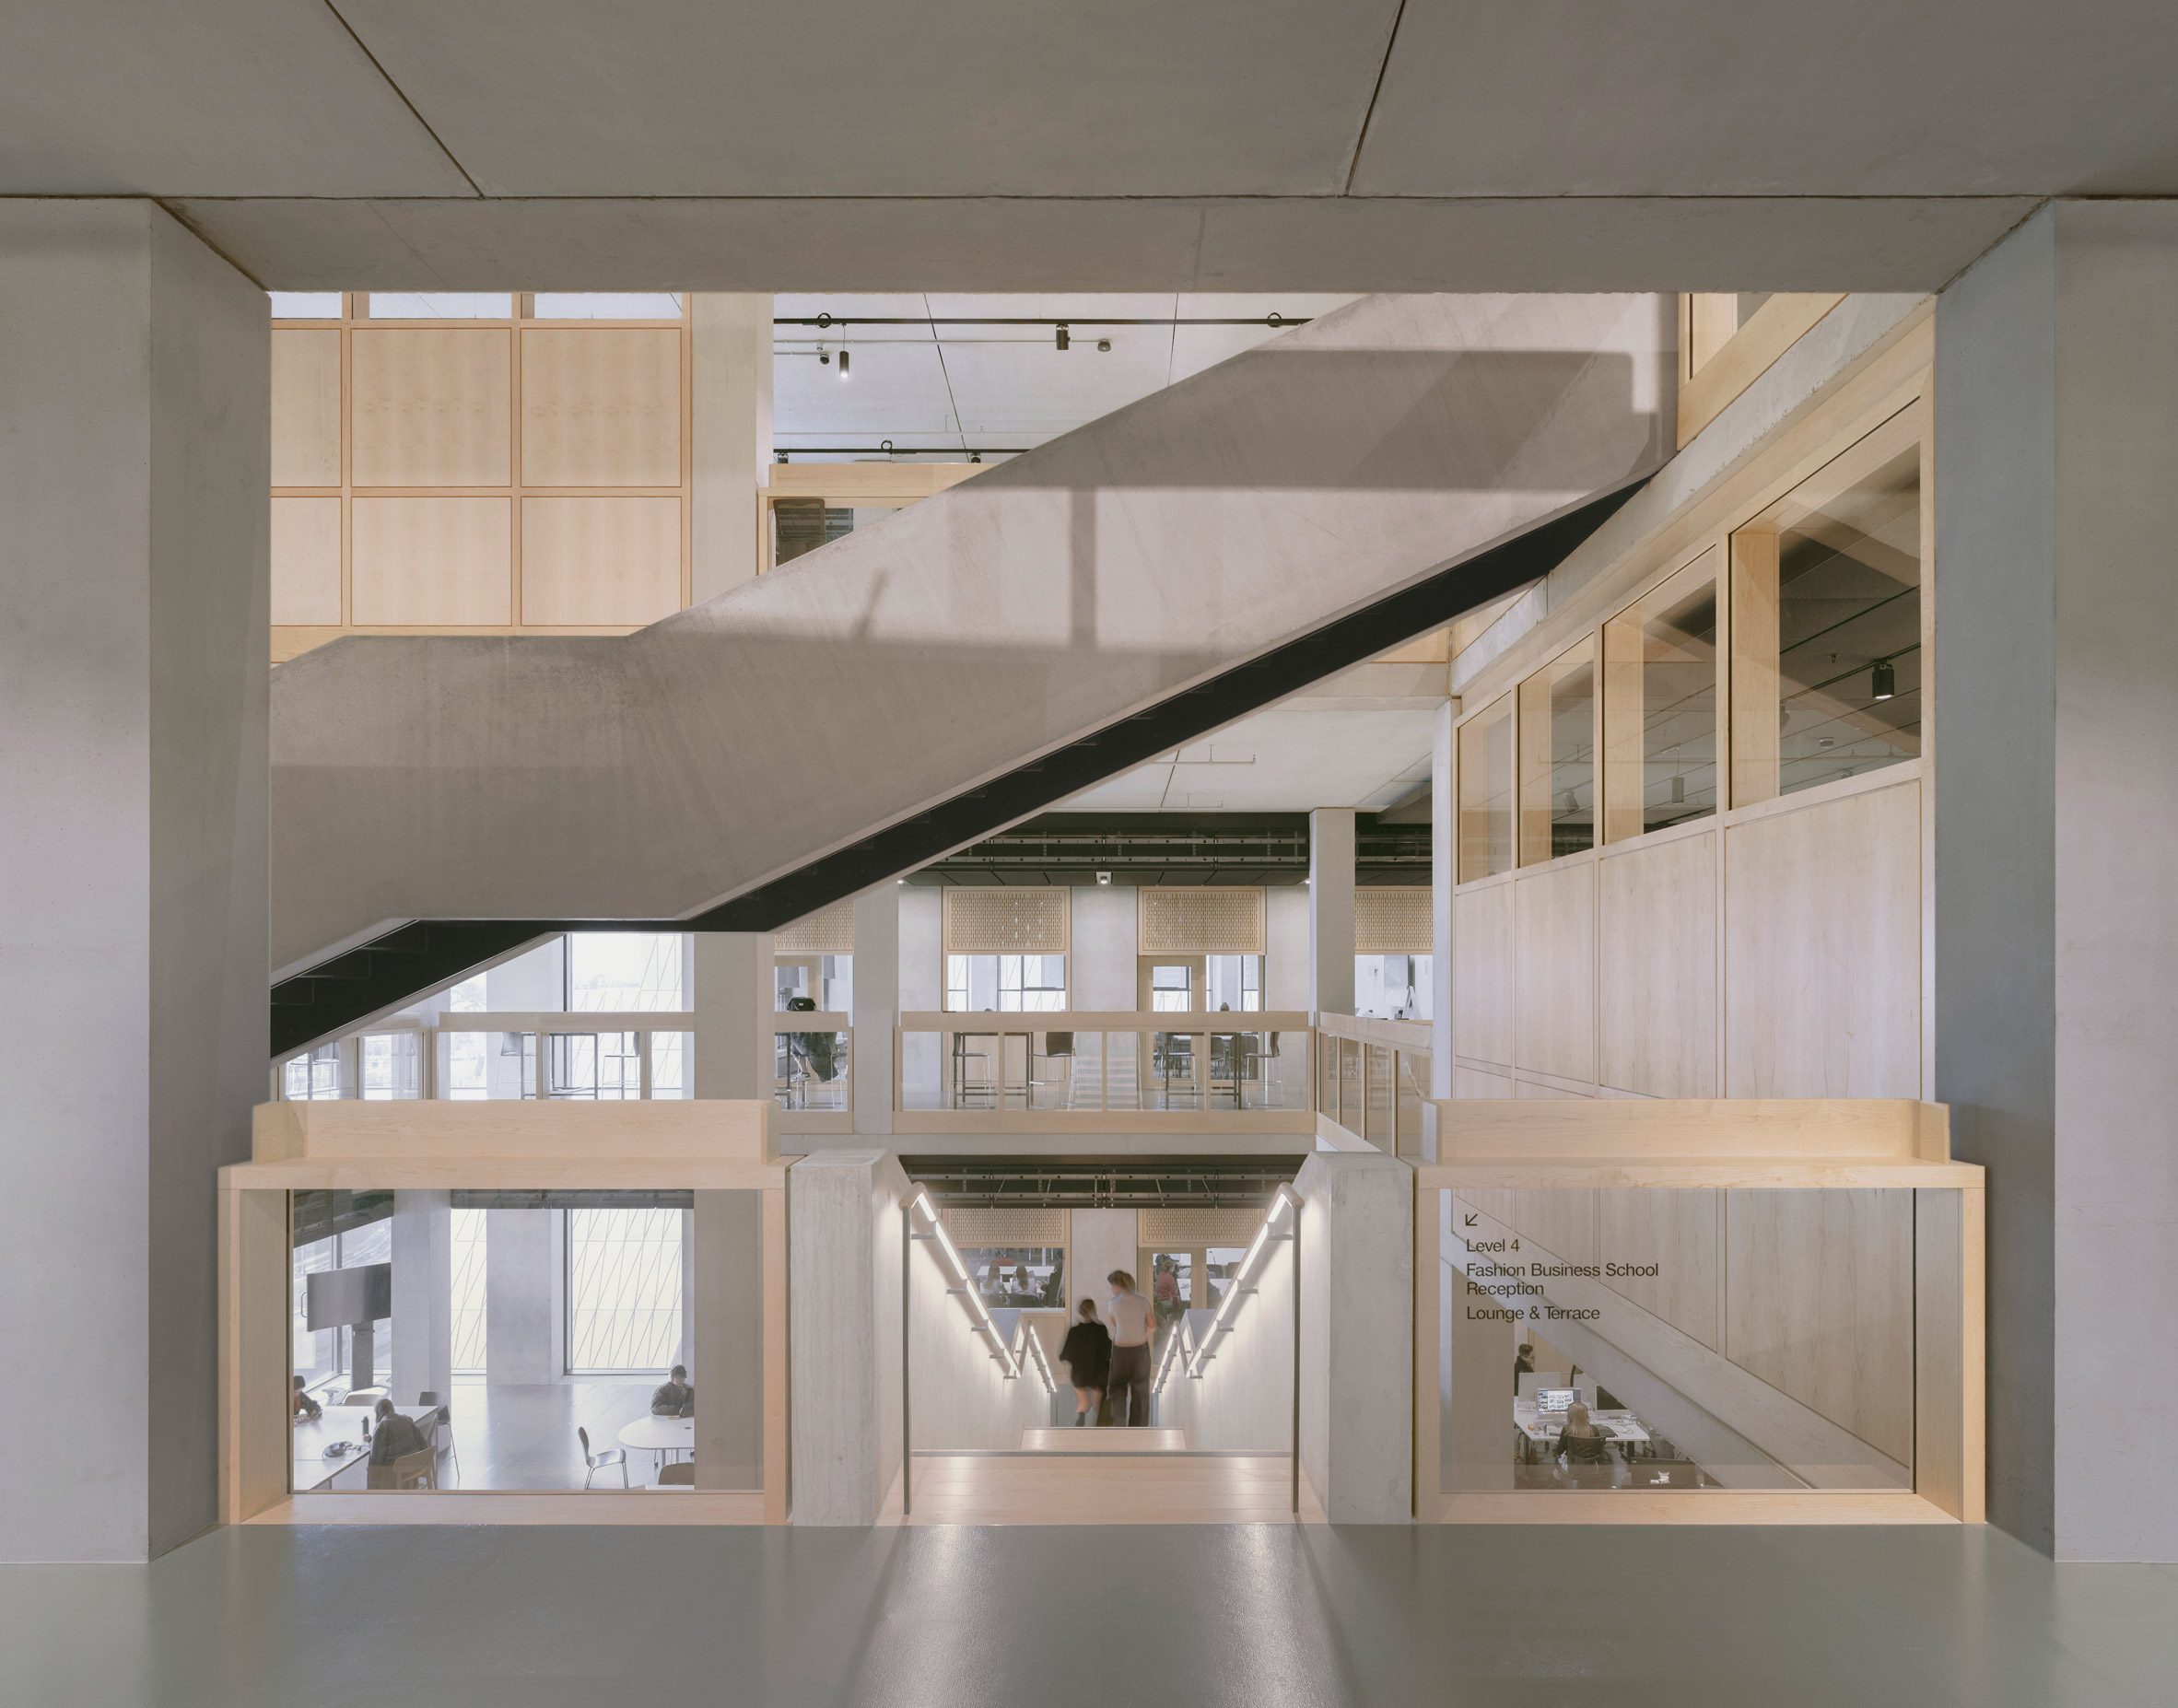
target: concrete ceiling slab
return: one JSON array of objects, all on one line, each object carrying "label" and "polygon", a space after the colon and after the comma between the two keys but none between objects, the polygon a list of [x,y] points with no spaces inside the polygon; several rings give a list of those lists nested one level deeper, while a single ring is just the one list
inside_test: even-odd
[{"label": "concrete ceiling slab", "polygon": [[65,5],[25,3],[0,8],[0,193],[325,196],[474,196],[475,190],[328,6],[281,0],[226,0],[216,9],[141,0],[69,0]]},{"label": "concrete ceiling slab", "polygon": [[2178,188],[2178,103],[2171,99],[2172,66],[2178,62],[2178,10],[2163,0],[1657,0],[1615,7],[1575,0],[1408,0],[1352,186],[1364,194],[1682,196],[2166,193]]},{"label": "concrete ceiling slab", "polygon": [[1331,193],[1343,189],[1399,0],[1352,0],[1334,7],[1306,0],[1083,0],[1066,6],[1024,6],[1012,0],[950,0],[942,7],[890,6],[867,0],[803,0],[792,6],[720,6],[713,0],[342,0],[343,15],[486,193],[503,195],[1028,195]]},{"label": "concrete ceiling slab", "polygon": [[1552,198],[1437,201],[1329,197],[1204,201],[1172,199],[303,200],[184,198],[170,204],[179,216],[266,288],[570,289],[673,288],[800,292],[1200,290],[1341,293],[1735,289],[1934,290],[1953,276],[2036,206],[2034,198]]}]

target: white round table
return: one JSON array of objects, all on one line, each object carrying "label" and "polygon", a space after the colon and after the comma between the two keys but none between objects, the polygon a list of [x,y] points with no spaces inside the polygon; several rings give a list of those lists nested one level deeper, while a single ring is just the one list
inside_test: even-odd
[{"label": "white round table", "polygon": [[619,1430],[616,1439],[624,1448],[650,1452],[659,1456],[658,1464],[662,1468],[666,1454],[694,1453],[694,1418],[645,1415],[627,1423]]}]

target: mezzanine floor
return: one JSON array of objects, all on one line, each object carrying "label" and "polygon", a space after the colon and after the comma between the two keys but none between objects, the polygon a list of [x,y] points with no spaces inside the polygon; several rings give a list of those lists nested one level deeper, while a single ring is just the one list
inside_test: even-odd
[{"label": "mezzanine floor", "polygon": [[249,1708],[372,1701],[483,1708],[568,1708],[638,1699],[715,1703],[968,1708],[1104,1703],[1274,1704],[2131,1704],[2170,1702],[2178,1567],[2053,1566],[2005,1535],[1983,1529],[1283,1527],[779,1529],[517,1527],[225,1529],[147,1567],[0,1567],[0,1699],[14,1704]]}]

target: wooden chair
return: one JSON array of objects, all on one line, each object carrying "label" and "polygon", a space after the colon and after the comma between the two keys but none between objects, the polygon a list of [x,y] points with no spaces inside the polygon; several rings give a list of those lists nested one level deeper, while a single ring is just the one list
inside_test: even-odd
[{"label": "wooden chair", "polygon": [[693,1487],[695,1483],[695,1467],[693,1461],[671,1463],[662,1468],[657,1478],[658,1486],[683,1486]]},{"label": "wooden chair", "polygon": [[436,1390],[424,1390],[418,1393],[417,1405],[425,1407],[437,1407],[438,1410],[427,1433],[433,1446],[440,1456],[452,1456],[457,1481],[460,1475],[459,1459],[451,1425],[451,1406],[444,1401]]},{"label": "wooden chair", "polygon": [[427,1446],[416,1452],[401,1456],[383,1465],[374,1464],[369,1468],[368,1486],[373,1489],[408,1490],[420,1487],[436,1488],[436,1449]]}]

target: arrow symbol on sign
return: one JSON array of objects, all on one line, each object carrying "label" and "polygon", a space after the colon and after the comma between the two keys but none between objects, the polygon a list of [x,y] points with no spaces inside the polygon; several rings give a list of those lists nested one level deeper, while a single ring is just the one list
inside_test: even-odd
[{"label": "arrow symbol on sign", "polygon": [[1476,1212],[1470,1211],[1465,1214],[1463,1225],[1470,1228],[1476,1226]]}]

